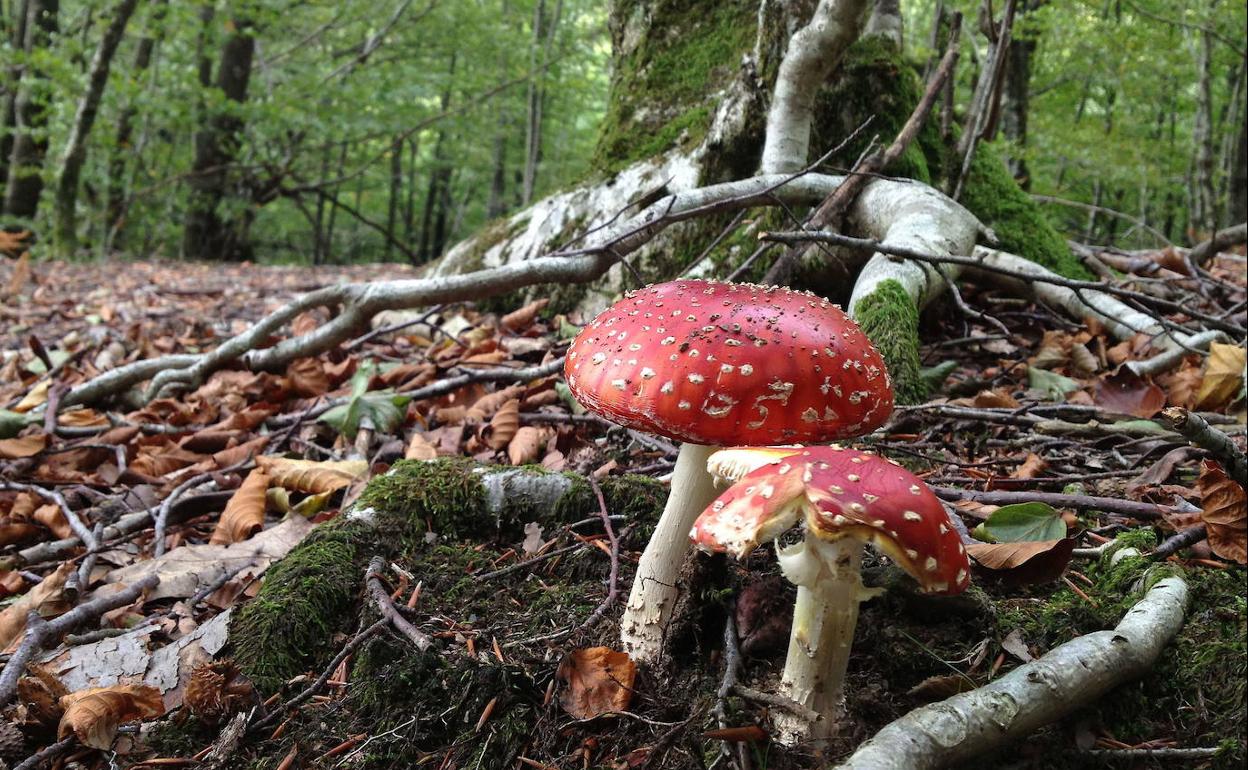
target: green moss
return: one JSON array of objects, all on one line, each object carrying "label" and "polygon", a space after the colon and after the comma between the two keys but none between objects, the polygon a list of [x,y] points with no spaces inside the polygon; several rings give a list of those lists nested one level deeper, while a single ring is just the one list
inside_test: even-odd
[{"label": "green moss", "polygon": [[472,472],[477,463],[465,458],[442,458],[432,461],[398,461],[389,473],[371,481],[357,503],[359,509],[373,508],[379,516],[378,527],[411,544],[422,539],[427,530],[444,537],[457,538],[493,531],[495,525],[485,509],[484,491],[479,476]]},{"label": "green moss", "polygon": [[[642,9],[623,3],[612,12],[621,25],[612,32],[617,53],[607,112],[603,120],[595,155],[595,166],[611,174],[637,160],[653,156],[679,143],[691,147],[701,142],[709,126],[715,92],[732,77],[743,53],[753,44],[756,6],[745,0],[729,0],[709,5],[683,0],[659,0]],[[648,11],[649,19],[639,16]]]},{"label": "green moss", "polygon": [[362,557],[381,552],[376,532],[365,524],[338,519],[320,526],[285,557],[268,569],[259,595],[236,612],[231,622],[230,637],[236,662],[262,693],[272,692],[323,656],[333,642],[334,633],[342,629],[354,605],[363,572]]},{"label": "green moss", "polygon": [[[647,540],[666,502],[667,490],[661,483],[650,477],[630,474],[621,476],[609,476],[598,482],[610,514],[625,516],[627,521],[635,527],[634,538],[643,543]],[[581,477],[574,474],[566,474],[572,481],[572,485],[554,505],[550,517],[552,523],[570,523],[584,517],[586,511],[596,511],[599,506],[591,487]]]},{"label": "green moss", "polygon": [[855,317],[864,332],[883,356],[889,371],[898,403],[905,404],[921,402],[926,396],[918,354],[918,310],[902,285],[892,279],[880,283],[875,292],[861,299],[854,309]]},{"label": "green moss", "polygon": [[960,202],[996,233],[1001,249],[1024,257],[1068,278],[1089,280],[1094,278],[1085,266],[1076,258],[1043,212],[1012,179],[996,147],[987,143],[979,143]]}]

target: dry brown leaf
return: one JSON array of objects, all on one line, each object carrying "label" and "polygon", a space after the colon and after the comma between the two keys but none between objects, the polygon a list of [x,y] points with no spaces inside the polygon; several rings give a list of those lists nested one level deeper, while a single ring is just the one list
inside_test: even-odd
[{"label": "dry brown leaf", "polygon": [[20,521],[2,520],[0,524],[0,547],[22,544],[35,538],[42,534],[42,530],[37,526],[28,522]]},{"label": "dry brown leaf", "polygon": [[28,242],[32,234],[31,230],[25,229],[20,230],[0,230],[0,253],[10,257],[16,257],[28,248]]},{"label": "dry brown leaf", "polygon": [[979,408],[1016,408],[1020,405],[1007,390],[1001,388],[993,390],[986,390],[980,391],[972,401],[971,406]]},{"label": "dry brown leaf", "polygon": [[636,666],[626,653],[618,652],[607,647],[595,647],[572,650],[561,662],[556,675],[565,687],[559,701],[566,712],[578,719],[591,719],[608,713],[626,711],[630,703],[636,671]]},{"label": "dry brown leaf", "polygon": [[44,617],[56,615],[64,611],[67,606],[62,593],[65,580],[78,568],[74,561],[66,561],[23,596],[0,612],[0,650],[6,649],[21,636],[25,629],[28,613],[34,610]]},{"label": "dry brown leaf", "polygon": [[211,545],[229,544],[246,540],[263,528],[265,511],[266,493],[270,480],[269,476],[261,470],[252,470],[228,502],[212,534],[210,541]]},{"label": "dry brown leaf", "polygon": [[165,712],[160,690],[149,685],[124,684],[108,687],[87,689],[63,696],[60,701],[64,713],[58,727],[58,738],[63,739],[73,732],[84,745],[103,750],[110,748],[121,724],[142,719],[162,716]]},{"label": "dry brown leaf", "polygon": [[[5,296],[15,296],[23,291],[31,276],[31,260],[29,251],[23,251],[14,266],[10,279],[5,288]],[[0,251],[4,251],[3,244],[0,244]],[[5,235],[1,231],[0,236]]]},{"label": "dry brown leaf", "polygon": [[404,454],[405,459],[426,461],[435,459],[438,455],[437,448],[427,440],[421,432],[414,432],[410,438]]},{"label": "dry brown leaf", "polygon": [[1206,459],[1202,464],[1197,486],[1201,494],[1202,504],[1202,519],[1207,527],[1209,545],[1215,554],[1223,558],[1242,564],[1248,563],[1248,498],[1243,487],[1227,476],[1221,465]]},{"label": "dry brown leaf", "polygon": [[1191,409],[1194,403],[1203,378],[1203,370],[1201,358],[1193,357],[1188,357],[1178,369],[1160,376],[1157,381],[1167,391],[1167,401],[1170,406],[1176,406]]},{"label": "dry brown leaf", "polygon": [[49,529],[59,540],[72,536],[73,531],[59,505],[49,504],[38,507],[31,515],[33,519]]},{"label": "dry brown leaf", "polygon": [[195,716],[210,724],[219,723],[224,717],[241,709],[251,698],[255,688],[233,662],[225,661],[205,662],[194,669],[186,686],[184,702]]},{"label": "dry brown leaf", "polygon": [[258,467],[271,475],[270,484],[291,490],[316,494],[335,491],[348,486],[364,476],[368,470],[368,462],[363,460],[325,461],[320,462],[259,455],[256,459]]},{"label": "dry brown leaf", "polygon": [[39,382],[15,405],[11,407],[11,411],[24,413],[44,404],[47,400],[47,396],[51,383],[47,378]]},{"label": "dry brown leaf", "polygon": [[59,721],[63,712],[59,700],[68,693],[66,686],[53,674],[48,665],[42,664],[33,664],[28,667],[27,672],[18,682],[17,695],[19,702],[26,706],[29,714],[40,724],[50,727]]},{"label": "dry brown leaf", "polygon": [[471,422],[481,422],[491,417],[511,400],[518,399],[525,389],[523,385],[514,385],[486,395],[478,399],[469,407],[464,415],[464,419]]},{"label": "dry brown leaf", "polygon": [[480,439],[492,450],[498,450],[507,446],[515,436],[519,428],[519,400],[513,398],[501,406],[487,425],[483,426],[479,434]]},{"label": "dry brown leaf", "polygon": [[949,674],[928,677],[910,689],[907,694],[910,696],[925,702],[932,702],[945,699],[957,694],[971,691],[977,687],[974,681],[962,674]]},{"label": "dry brown leaf", "polygon": [[309,398],[323,395],[330,390],[330,380],[320,359],[316,358],[301,358],[291,362],[287,367],[285,374],[289,381],[291,390],[300,397]]},{"label": "dry brown leaf", "polygon": [[85,408],[74,408],[58,413],[57,420],[59,425],[67,427],[102,427],[109,424],[107,417],[91,409]]},{"label": "dry brown leaf", "polygon": [[1214,342],[1210,346],[1209,355],[1205,364],[1204,375],[1196,396],[1194,407],[1199,410],[1215,410],[1231,402],[1239,393],[1244,384],[1243,377],[1246,360],[1245,348],[1235,345]]},{"label": "dry brown leaf", "polygon": [[993,576],[1013,584],[1025,584],[1049,582],[1060,577],[1071,557],[1075,543],[1074,537],[1059,540],[1000,543],[975,543],[966,545],[966,551],[979,565],[994,572]]},{"label": "dry brown leaf", "polygon": [[549,304],[549,298],[541,298],[505,315],[500,319],[500,323],[503,328],[513,332],[520,331],[531,325],[539,312]]},{"label": "dry brown leaf", "polygon": [[1048,467],[1048,462],[1041,457],[1034,453],[1029,452],[1023,463],[1018,466],[1012,475],[1013,478],[1022,479],[1034,479],[1041,475]]},{"label": "dry brown leaf", "polygon": [[515,435],[507,446],[509,460],[512,465],[523,465],[535,462],[544,454],[545,446],[551,435],[551,429],[532,426],[525,426],[518,429]]},{"label": "dry brown leaf", "polygon": [[7,460],[17,459],[30,457],[40,453],[47,447],[48,437],[44,432],[20,437],[0,440],[0,459]]},{"label": "dry brown leaf", "polygon": [[1114,412],[1148,418],[1155,414],[1165,405],[1166,399],[1165,393],[1156,385],[1138,376],[1125,367],[1112,374],[1102,377],[1097,381],[1094,400],[1096,404]]}]

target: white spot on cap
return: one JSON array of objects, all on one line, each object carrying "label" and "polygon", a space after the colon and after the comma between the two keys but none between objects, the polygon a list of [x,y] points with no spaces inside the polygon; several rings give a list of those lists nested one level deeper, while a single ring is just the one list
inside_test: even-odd
[{"label": "white spot on cap", "polygon": [[687,375],[688,382],[695,384],[699,384],[703,383],[705,379],[702,375],[695,373],[691,373]]},{"label": "white spot on cap", "polygon": [[922,516],[916,512],[909,510],[903,511],[903,518],[908,521],[918,522],[922,520]]},{"label": "white spot on cap", "polygon": [[612,386],[619,390],[624,390],[627,384],[624,379],[616,379],[611,381]]},{"label": "white spot on cap", "polygon": [[848,474],[846,477],[847,480],[851,482],[856,482],[860,481],[860,476],[856,474]]},{"label": "white spot on cap", "polygon": [[916,495],[920,495],[921,491],[920,487],[916,484],[912,484],[909,488],[909,493]]},{"label": "white spot on cap", "polygon": [[938,563],[935,557],[929,556],[925,562],[925,569],[930,572],[935,572],[938,568]]},{"label": "white spot on cap", "polygon": [[660,344],[665,345],[673,344],[676,341],[674,336],[668,336],[661,340]]},{"label": "white spot on cap", "polygon": [[744,364],[739,367],[740,373],[744,376],[748,376],[752,374],[754,370],[753,366],[749,364]]},{"label": "white spot on cap", "polygon": [[660,387],[660,392],[664,394],[669,394],[673,392],[674,388],[673,382],[667,381]]},{"label": "white spot on cap", "polygon": [[606,354],[602,352],[598,352],[593,355],[591,359],[591,363],[596,365],[603,363],[606,359]]},{"label": "white spot on cap", "polygon": [[678,409],[683,410],[687,410],[691,408],[691,402],[682,400],[677,405]]},{"label": "white spot on cap", "polygon": [[905,552],[908,558],[912,561],[916,560],[918,557],[918,552],[912,549],[905,549]]}]

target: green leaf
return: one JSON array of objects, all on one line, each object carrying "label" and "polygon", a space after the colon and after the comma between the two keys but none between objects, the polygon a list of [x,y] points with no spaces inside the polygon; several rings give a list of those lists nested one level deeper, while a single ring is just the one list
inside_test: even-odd
[{"label": "green leaf", "polygon": [[405,415],[405,408],[411,397],[397,395],[390,389],[368,392],[368,385],[377,368],[372,362],[366,362],[357,369],[351,380],[352,392],[347,402],[325,412],[317,419],[332,426],[348,439],[354,439],[364,419],[368,419],[376,431],[391,432],[400,425]]},{"label": "green leaf", "polygon": [[1067,527],[1060,513],[1047,504],[1039,502],[1029,502],[1004,506],[995,511],[982,525],[985,534],[999,542],[1009,543],[1014,542],[1059,540],[1066,537]]},{"label": "green leaf", "polygon": [[920,369],[920,377],[929,391],[936,392],[942,387],[945,381],[949,376],[958,366],[958,362],[954,360],[946,360],[934,366]]},{"label": "green leaf", "polygon": [[1064,400],[1066,394],[1081,388],[1081,384],[1072,379],[1050,371],[1033,367],[1028,367],[1028,388],[1043,392],[1052,400]]}]

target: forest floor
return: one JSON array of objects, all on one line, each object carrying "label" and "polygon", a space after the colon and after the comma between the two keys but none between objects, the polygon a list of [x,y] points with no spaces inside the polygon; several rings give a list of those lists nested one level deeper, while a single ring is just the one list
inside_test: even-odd
[{"label": "forest floor", "polygon": [[[1147,586],[1163,575],[1182,574],[1192,590],[1186,623],[1153,670],[975,768],[1242,767],[1248,735],[1245,493],[1212,458],[1155,417],[1167,405],[1192,409],[1244,446],[1243,347],[1219,344],[1153,377],[1137,378],[1120,364],[1152,355],[1144,338],[1116,344],[1108,335],[992,289],[966,286],[964,300],[1005,326],[969,314],[950,301],[928,310],[922,328],[933,393],[927,403],[900,407],[884,429],[855,442],[901,462],[938,490],[979,540],[972,591],[953,599],[927,599],[882,556],[867,559],[866,581],[889,589],[863,606],[850,666],[846,723],[823,755],[769,744],[768,699],[784,655],[793,594],[766,548],[741,563],[701,555],[692,561],[664,665],[638,670],[615,652],[621,599],[664,496],[675,447],[604,423],[575,407],[553,366],[584,318],[548,317],[540,301],[500,317],[458,305],[386,317],[387,329],[273,374],[223,369],[191,392],[146,403],[70,407],[51,421],[39,411],[98,372],[139,359],[209,349],[304,291],[338,281],[415,275],[394,265],[319,269],[149,262],[37,263],[24,274],[0,260],[0,409],[0,648],[27,665],[14,693],[0,674],[0,758],[14,765],[33,754],[65,766],[552,768],[804,768],[825,766],[910,709],[989,682],[1076,636],[1114,626]],[[1212,261],[1221,302],[1242,316],[1246,288],[1242,256]],[[514,465],[530,491],[490,500],[488,477]],[[50,636],[30,613],[82,621]],[[101,610],[109,596],[140,583],[145,594]],[[312,313],[293,322],[296,333],[327,320]],[[1179,760],[1153,749],[1209,749]],[[1126,275],[1139,288],[1165,290],[1160,281]],[[1170,251],[1140,261],[1180,267]],[[738,653],[725,645],[725,627],[741,640]],[[1175,533],[1206,527],[1177,548]],[[745,688],[723,686],[727,667]],[[1113,561],[1124,546],[1140,553]]]}]

